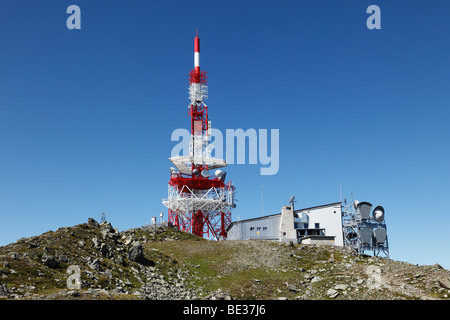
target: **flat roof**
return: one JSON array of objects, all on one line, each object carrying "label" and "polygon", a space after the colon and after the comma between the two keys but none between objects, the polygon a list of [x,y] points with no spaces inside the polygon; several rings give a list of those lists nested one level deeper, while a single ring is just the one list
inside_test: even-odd
[{"label": "flat roof", "polygon": [[335,236],[316,235],[310,235],[302,237],[298,238],[301,240],[307,239],[322,240],[334,240],[335,238]]},{"label": "flat roof", "polygon": [[[251,221],[255,220],[259,220],[276,216],[281,215],[281,213],[277,213],[277,214],[266,215],[264,216],[236,221],[231,222],[231,223],[227,229],[228,230],[230,229],[233,224],[238,223]],[[296,213],[308,210],[316,209],[324,207],[328,207],[343,204],[340,202],[336,202],[334,203],[326,204],[317,206],[309,207],[301,209],[294,210],[295,214]]]}]

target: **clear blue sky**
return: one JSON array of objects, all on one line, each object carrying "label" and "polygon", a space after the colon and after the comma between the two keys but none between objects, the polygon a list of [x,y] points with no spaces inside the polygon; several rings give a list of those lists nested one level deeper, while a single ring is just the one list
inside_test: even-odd
[{"label": "clear blue sky", "polygon": [[[391,258],[418,264],[440,264],[450,269],[449,211],[450,189],[450,78],[450,3],[446,1],[386,1],[382,0],[284,1],[48,1],[3,0],[0,6],[0,246],[57,228],[86,222],[89,216],[99,220],[103,211],[111,223],[120,230],[141,226],[166,209],[160,201],[167,196],[171,150],[176,143],[169,140],[173,129],[189,127],[187,88],[187,74],[193,67],[193,38],[197,27],[201,38],[201,66],[209,75],[209,115],[216,129],[280,129],[280,170],[275,176],[260,176],[260,165],[229,165],[227,177],[237,186],[237,207],[233,212],[233,220],[261,216],[261,183],[264,187],[264,214],[278,213],[291,195],[296,194],[298,208],[340,201],[340,182],[344,197],[366,201],[385,207]],[[68,30],[66,7],[75,3],[81,7],[82,30]],[[373,3],[381,7],[381,30],[368,30],[366,8]]]}]

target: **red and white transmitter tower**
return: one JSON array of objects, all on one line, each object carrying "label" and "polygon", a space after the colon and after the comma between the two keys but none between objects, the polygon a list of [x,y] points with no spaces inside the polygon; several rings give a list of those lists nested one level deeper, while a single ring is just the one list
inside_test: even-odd
[{"label": "red and white transmitter tower", "polygon": [[205,102],[208,92],[206,72],[200,70],[200,40],[197,34],[194,40],[194,68],[189,75],[189,113],[191,120],[191,139],[189,147],[189,156],[176,156],[169,158],[176,168],[170,167],[170,180],[168,186],[168,199],[162,202],[168,209],[168,218],[169,224],[182,230],[203,237],[219,239],[225,239],[227,235],[226,229],[231,224],[231,209],[236,207],[234,200],[235,188],[231,182],[225,183],[226,172],[217,169],[212,176],[209,171],[227,166],[225,160],[211,157],[211,152],[214,147],[210,144],[211,130],[211,123],[208,118],[208,108]]}]

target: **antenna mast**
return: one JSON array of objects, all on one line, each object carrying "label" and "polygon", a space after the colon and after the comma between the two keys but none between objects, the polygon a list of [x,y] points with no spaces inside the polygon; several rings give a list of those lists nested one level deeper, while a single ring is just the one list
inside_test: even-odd
[{"label": "antenna mast", "polygon": [[163,204],[168,208],[168,218],[169,224],[184,231],[193,233],[201,237],[205,235],[219,240],[227,237],[227,227],[231,224],[231,209],[236,207],[234,200],[235,188],[231,182],[225,183],[226,172],[217,169],[214,175],[210,175],[209,170],[227,166],[225,160],[211,157],[211,149],[209,145],[211,133],[211,123],[208,117],[208,108],[205,102],[208,96],[207,73],[200,70],[200,39],[197,31],[194,40],[194,68],[189,74],[189,114],[191,122],[191,141],[189,151],[189,156],[176,156],[169,158],[175,167],[170,169],[170,176],[168,196],[168,200],[163,200]]}]

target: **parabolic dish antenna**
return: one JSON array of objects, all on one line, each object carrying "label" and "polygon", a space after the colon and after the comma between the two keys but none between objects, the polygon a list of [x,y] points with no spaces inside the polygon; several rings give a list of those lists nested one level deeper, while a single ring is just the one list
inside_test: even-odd
[{"label": "parabolic dish antenna", "polygon": [[381,206],[377,206],[373,211],[372,215],[373,215],[374,220],[379,223],[381,223],[384,219],[384,208]]}]

